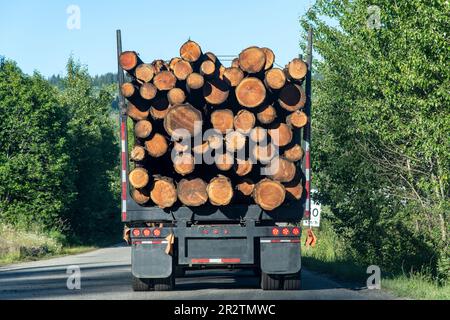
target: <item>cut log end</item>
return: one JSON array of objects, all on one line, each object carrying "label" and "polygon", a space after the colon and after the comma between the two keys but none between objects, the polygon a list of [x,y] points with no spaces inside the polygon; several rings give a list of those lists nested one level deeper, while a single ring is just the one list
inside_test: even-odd
[{"label": "cut log end", "polygon": [[293,80],[297,80],[297,81],[302,79],[306,76],[307,72],[307,67],[306,63],[302,60],[298,58],[294,58],[292,61],[291,60],[287,66],[286,71],[286,72],[291,79]]},{"label": "cut log end", "polygon": [[200,67],[200,72],[203,76],[207,77],[211,77],[215,74],[216,70],[216,67],[214,62],[210,60],[207,60],[203,61]]},{"label": "cut log end", "polygon": [[255,201],[262,209],[270,211],[280,206],[284,201],[286,192],[284,186],[279,182],[268,179],[264,179],[257,183],[254,189],[253,196]]},{"label": "cut log end", "polygon": [[235,170],[237,175],[240,176],[244,176],[248,174],[252,171],[253,165],[251,159],[243,160],[238,159],[235,166]]},{"label": "cut log end", "polygon": [[286,121],[287,124],[292,126],[296,128],[300,128],[304,127],[307,123],[308,122],[308,118],[305,112],[298,110],[294,112],[287,116]]},{"label": "cut log end", "polygon": [[265,62],[266,56],[264,52],[261,48],[255,47],[250,47],[243,50],[239,55],[239,65],[242,70],[248,73],[257,73],[263,70],[265,66]]},{"label": "cut log end", "polygon": [[168,144],[166,138],[162,135],[158,133],[155,133],[152,138],[146,141],[145,142],[145,147],[147,151],[151,156],[156,158],[160,157],[166,153],[168,149]]},{"label": "cut log end", "polygon": [[150,196],[152,200],[158,207],[163,208],[167,208],[173,206],[177,199],[177,192],[174,184],[171,178],[165,177],[160,177],[156,176],[152,185],[150,192]]},{"label": "cut log end", "polygon": [[168,101],[172,106],[174,105],[178,105],[184,103],[186,98],[186,95],[182,89],[178,88],[173,88],[168,91],[167,96]]},{"label": "cut log end", "polygon": [[216,154],[215,157],[215,163],[217,168],[222,171],[226,171],[230,170],[233,166],[234,162],[234,158],[233,157],[230,153],[226,152],[222,154]]},{"label": "cut log end", "polygon": [[166,131],[169,135],[175,139],[180,139],[194,136],[201,132],[202,126],[202,116],[201,112],[193,107],[189,104],[182,104],[171,107],[164,119],[164,127]]},{"label": "cut log end", "polygon": [[256,107],[262,104],[266,97],[266,90],[264,85],[260,79],[253,77],[249,77],[243,79],[236,88],[236,97],[240,105],[245,107],[252,108]]},{"label": "cut log end", "polygon": [[226,149],[231,152],[236,152],[234,151],[240,150],[244,148],[246,143],[246,138],[243,134],[238,131],[232,131],[228,133],[227,132],[225,139],[226,145]]},{"label": "cut log end", "polygon": [[244,77],[244,73],[243,72],[240,68],[236,67],[228,67],[230,68],[225,68],[223,75],[224,80],[228,85],[232,87],[236,87],[241,82]]},{"label": "cut log end", "polygon": [[192,73],[187,77],[186,81],[186,85],[189,89],[196,90],[197,90],[203,87],[204,83],[204,78],[201,74],[197,73]]},{"label": "cut log end", "polygon": [[267,140],[267,130],[259,126],[254,128],[250,131],[250,139],[255,142],[257,143],[262,142]]},{"label": "cut log end", "polygon": [[187,79],[187,78],[193,71],[191,64],[187,61],[181,59],[177,61],[173,67],[173,73],[177,79],[182,81]]},{"label": "cut log end", "polygon": [[293,137],[293,133],[292,130],[287,124],[283,123],[279,123],[268,130],[268,132],[271,138],[272,143],[277,146],[281,147],[285,146],[291,142]]},{"label": "cut log end", "polygon": [[136,137],[144,139],[150,136],[151,133],[153,128],[151,122],[147,120],[139,120],[135,125],[134,129],[135,135]]},{"label": "cut log end", "polygon": [[170,71],[165,70],[158,73],[154,76],[153,83],[156,88],[161,91],[166,91],[171,89],[175,87],[177,79],[174,74]]},{"label": "cut log end", "polygon": [[228,205],[231,201],[233,197],[233,188],[231,182],[229,178],[222,175],[218,175],[218,176],[212,179],[211,180],[207,187],[207,191],[209,200],[213,205],[220,206]]},{"label": "cut log end", "polygon": [[137,66],[138,62],[138,57],[135,51],[125,51],[120,55],[119,60],[120,65],[124,70],[129,71],[133,69]]},{"label": "cut log end", "polygon": [[121,85],[121,92],[124,97],[128,98],[134,95],[134,94],[136,90],[135,86],[131,83],[130,82],[126,82]]},{"label": "cut log end", "polygon": [[273,158],[267,167],[266,166],[267,171],[267,175],[272,179],[281,182],[288,182],[292,181],[295,177],[296,171],[296,167],[294,163],[282,158],[277,156],[277,157]]},{"label": "cut log end", "polygon": [[154,69],[152,65],[148,64],[142,64],[138,66],[137,65],[135,72],[135,74],[136,78],[142,82],[146,83],[151,81],[153,79],[154,73]]},{"label": "cut log end", "polygon": [[207,188],[207,184],[200,178],[194,179],[183,179],[178,183],[177,190],[179,200],[185,205],[195,207],[202,205],[208,200]]},{"label": "cut log end", "polygon": [[260,123],[265,124],[269,124],[273,122],[276,118],[277,116],[276,109],[271,105],[265,105],[257,114],[257,118]]},{"label": "cut log end", "polygon": [[233,113],[231,110],[227,109],[221,109],[215,111],[211,113],[210,119],[214,129],[218,130],[220,133],[224,134],[233,129],[234,118]]},{"label": "cut log end", "polygon": [[292,112],[296,111],[301,108],[303,108],[306,102],[306,96],[304,91],[302,87],[293,83],[291,83],[284,86],[280,92],[278,101],[281,107],[288,111]]},{"label": "cut log end", "polygon": [[209,103],[213,105],[219,105],[225,102],[229,95],[229,89],[226,83],[219,79],[211,79],[206,82],[203,87],[203,93],[205,100]]},{"label": "cut log end", "polygon": [[242,133],[247,134],[254,128],[256,120],[254,114],[246,110],[240,110],[234,118],[234,128],[238,131]]},{"label": "cut log end", "polygon": [[265,55],[265,61],[264,70],[268,70],[272,67],[275,60],[275,55],[272,50],[266,47],[261,48],[261,51],[262,49]]},{"label": "cut log end", "polygon": [[201,57],[202,53],[201,47],[195,42],[190,40],[189,40],[183,44],[180,49],[180,57],[189,62],[195,62]]},{"label": "cut log end", "polygon": [[285,185],[286,194],[287,198],[291,200],[300,200],[302,196],[303,191],[303,187],[301,183],[298,183],[291,186],[290,184],[286,186]]},{"label": "cut log end", "polygon": [[267,87],[273,90],[277,90],[282,89],[286,82],[286,78],[285,74],[281,69],[277,68],[273,68],[273,69],[268,70],[265,75],[265,83]]},{"label": "cut log end", "polygon": [[130,153],[130,159],[133,161],[140,161],[144,160],[145,156],[145,151],[144,147],[140,146],[136,145],[138,146],[134,146]]},{"label": "cut log end", "polygon": [[301,160],[303,156],[304,152],[300,145],[298,144],[296,144],[291,147],[285,150],[283,156],[288,160],[292,162],[295,162]]},{"label": "cut log end", "polygon": [[174,157],[173,162],[174,168],[176,172],[183,176],[189,174],[193,172],[195,168],[195,160],[193,156],[189,153],[183,153]]},{"label": "cut log end", "polygon": [[150,195],[148,190],[146,189],[133,189],[131,193],[131,195],[135,202],[141,205],[143,205],[147,203],[150,199]]},{"label": "cut log end", "polygon": [[157,89],[153,84],[149,83],[146,83],[142,84],[139,90],[140,94],[141,97],[146,100],[151,100],[155,98],[157,93]]},{"label": "cut log end", "polygon": [[255,183],[252,180],[248,179],[244,179],[243,181],[237,184],[236,189],[245,196],[251,196],[253,192],[255,187]]},{"label": "cut log end", "polygon": [[147,119],[149,114],[149,110],[142,110],[133,104],[129,102],[127,108],[127,115],[134,120],[138,121],[139,120],[143,120]]},{"label": "cut log end", "polygon": [[140,189],[138,188],[143,188],[148,185],[149,180],[149,176],[147,170],[139,167],[134,169],[129,173],[129,181],[131,185],[135,188]]}]

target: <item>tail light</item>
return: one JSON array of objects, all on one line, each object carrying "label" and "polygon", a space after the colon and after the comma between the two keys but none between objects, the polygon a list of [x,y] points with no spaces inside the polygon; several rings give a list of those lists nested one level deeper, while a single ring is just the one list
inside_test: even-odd
[{"label": "tail light", "polygon": [[156,237],[160,236],[161,232],[160,229],[154,229],[153,231],[153,235]]},{"label": "tail light", "polygon": [[143,230],[143,234],[145,237],[149,237],[151,234],[151,233],[150,229],[145,229]]},{"label": "tail light", "polygon": [[292,234],[296,236],[298,236],[300,233],[300,229],[298,227],[294,227],[292,230]]},{"label": "tail light", "polygon": [[133,236],[137,237],[140,236],[141,233],[139,229],[133,229],[132,234],[133,232]]},{"label": "tail light", "polygon": [[278,228],[273,228],[272,231],[272,235],[277,236],[278,236],[280,231],[279,230]]},{"label": "tail light", "polygon": [[284,236],[289,235],[290,231],[288,228],[283,228],[282,231],[282,233]]}]

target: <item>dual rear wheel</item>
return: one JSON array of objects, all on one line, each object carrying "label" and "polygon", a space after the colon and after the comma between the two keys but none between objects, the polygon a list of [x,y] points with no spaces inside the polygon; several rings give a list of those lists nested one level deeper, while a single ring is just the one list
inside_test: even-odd
[{"label": "dual rear wheel", "polygon": [[264,290],[301,290],[301,271],[295,274],[289,275],[282,275],[268,274],[262,271],[261,276],[261,288]]},{"label": "dual rear wheel", "polygon": [[132,287],[133,291],[148,291],[152,290],[157,291],[170,291],[174,289],[175,285],[175,277],[172,275],[166,278],[138,278],[132,275]]}]

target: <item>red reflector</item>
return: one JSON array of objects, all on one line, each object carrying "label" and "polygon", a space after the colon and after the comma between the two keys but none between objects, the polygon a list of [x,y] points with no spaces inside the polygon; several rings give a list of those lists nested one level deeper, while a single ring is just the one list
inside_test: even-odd
[{"label": "red reflector", "polygon": [[290,232],[288,228],[283,228],[282,230],[282,234],[285,235],[289,235]]},{"label": "red reflector", "polygon": [[229,232],[226,228],[224,231],[224,234],[229,234]]},{"label": "red reflector", "polygon": [[153,231],[153,235],[157,237],[160,236],[161,232],[159,229],[154,229]]},{"label": "red reflector", "polygon": [[219,232],[219,230],[215,229],[213,231],[214,234],[218,234]]},{"label": "red reflector", "polygon": [[300,234],[300,229],[298,227],[294,227],[292,230],[292,234],[297,236],[298,235]]},{"label": "red reflector", "polygon": [[208,230],[203,230],[202,233],[204,234],[208,234]]},{"label": "red reflector", "polygon": [[272,234],[275,236],[279,235],[279,229],[277,228],[273,228],[272,230]]},{"label": "red reflector", "polygon": [[151,235],[151,231],[148,229],[144,229],[143,231],[143,235],[146,237],[150,236]]},{"label": "red reflector", "polygon": [[138,229],[133,229],[132,233],[133,231],[133,236],[140,236],[140,230]]},{"label": "red reflector", "polygon": [[224,263],[240,263],[240,258],[223,258],[222,261]]}]

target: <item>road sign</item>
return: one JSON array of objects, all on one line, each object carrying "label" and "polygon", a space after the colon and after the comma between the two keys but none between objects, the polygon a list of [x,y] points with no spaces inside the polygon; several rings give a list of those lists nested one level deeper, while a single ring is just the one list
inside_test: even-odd
[{"label": "road sign", "polygon": [[311,226],[312,227],[319,227],[320,225],[320,221],[321,205],[318,203],[312,202],[311,205],[311,210],[310,219],[308,220],[304,220],[303,222],[303,226],[307,227]]}]

